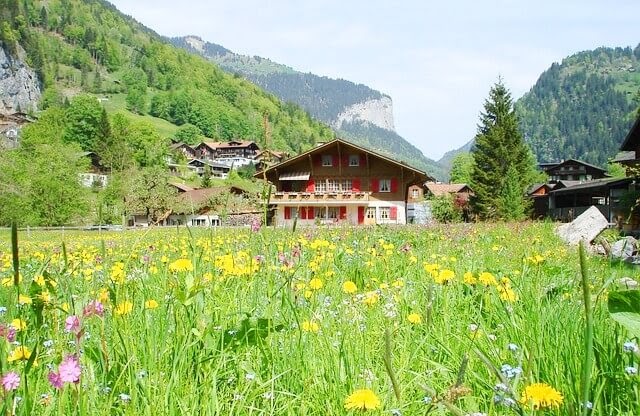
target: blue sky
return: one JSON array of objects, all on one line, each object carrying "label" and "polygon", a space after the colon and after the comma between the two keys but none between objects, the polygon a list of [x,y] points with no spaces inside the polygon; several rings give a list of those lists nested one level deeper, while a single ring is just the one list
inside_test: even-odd
[{"label": "blue sky", "polygon": [[225,0],[211,1],[138,0],[110,0],[121,10],[162,35],[177,36],[192,34],[242,54],[262,56],[302,71],[365,84],[393,97],[396,131],[429,156],[437,160],[445,152],[463,145],[475,135],[479,114],[490,87],[501,75],[516,100],[533,86],[540,74],[552,64],[573,53],[602,46],[634,47],[640,43],[640,29],[637,23],[640,5],[636,0],[563,0],[514,1],[507,0],[467,1],[350,1],[326,0],[304,1]]}]

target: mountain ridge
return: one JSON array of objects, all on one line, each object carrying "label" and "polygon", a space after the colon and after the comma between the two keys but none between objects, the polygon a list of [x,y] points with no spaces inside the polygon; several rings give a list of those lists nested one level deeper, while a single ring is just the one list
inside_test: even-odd
[{"label": "mountain ridge", "polygon": [[[361,145],[377,144],[376,150],[405,161],[425,170],[430,174],[441,180],[446,179],[446,171],[435,161],[428,158],[418,149],[395,131],[393,116],[393,104],[390,96],[365,85],[342,79],[336,79],[297,71],[290,67],[262,57],[236,54],[223,46],[203,40],[200,36],[189,35],[167,39],[173,44],[211,60],[227,71],[243,77],[277,96],[287,102],[294,102],[309,112],[313,117],[330,125],[341,135]],[[372,134],[376,137],[367,137]]]}]

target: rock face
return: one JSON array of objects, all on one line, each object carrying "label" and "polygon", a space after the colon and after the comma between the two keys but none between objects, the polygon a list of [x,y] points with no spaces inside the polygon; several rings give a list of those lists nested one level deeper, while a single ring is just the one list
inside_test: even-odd
[{"label": "rock face", "polygon": [[36,74],[25,62],[25,53],[23,49],[19,48],[17,57],[10,57],[3,48],[0,48],[0,114],[8,115],[18,113],[26,113],[30,111],[35,111],[41,95],[40,84]]},{"label": "rock face", "polygon": [[357,121],[365,121],[384,129],[395,131],[393,115],[393,106],[391,98],[384,95],[381,99],[374,99],[352,105],[339,114],[336,119],[332,124],[336,129],[340,129],[343,123]]},{"label": "rock face", "polygon": [[602,231],[608,227],[608,221],[595,206],[592,206],[582,214],[576,218],[573,222],[559,226],[556,232],[560,238],[568,244],[577,245],[581,240],[588,244],[592,242]]}]

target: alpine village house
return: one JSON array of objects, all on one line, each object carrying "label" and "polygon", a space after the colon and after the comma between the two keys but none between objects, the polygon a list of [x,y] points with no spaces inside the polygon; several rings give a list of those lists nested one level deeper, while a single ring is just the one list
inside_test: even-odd
[{"label": "alpine village house", "polygon": [[275,208],[274,221],[277,226],[290,225],[295,221],[302,225],[321,224],[407,224],[407,199],[409,186],[421,185],[428,180],[432,180],[426,173],[405,164],[340,139],[335,139],[255,174],[255,178],[265,178],[275,186],[275,192],[271,194],[269,204]]}]

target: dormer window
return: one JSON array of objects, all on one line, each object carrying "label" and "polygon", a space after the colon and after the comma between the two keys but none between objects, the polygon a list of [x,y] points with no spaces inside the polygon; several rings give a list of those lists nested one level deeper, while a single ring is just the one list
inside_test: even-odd
[{"label": "dormer window", "polygon": [[360,162],[360,156],[357,154],[353,155],[349,155],[349,166],[351,167],[355,167],[359,166]]},{"label": "dormer window", "polygon": [[333,159],[332,155],[322,155],[322,166],[325,167],[332,167],[333,165]]}]

